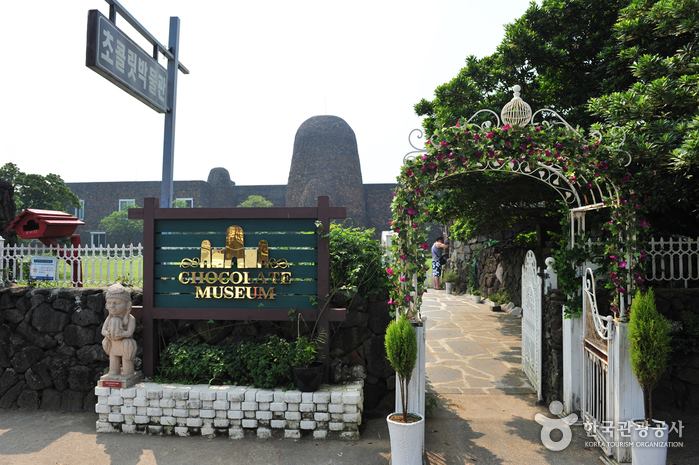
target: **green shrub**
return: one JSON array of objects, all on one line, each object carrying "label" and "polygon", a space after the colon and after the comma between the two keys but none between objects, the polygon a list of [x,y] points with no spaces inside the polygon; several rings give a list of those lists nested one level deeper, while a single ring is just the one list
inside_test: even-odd
[{"label": "green shrub", "polygon": [[499,305],[509,303],[511,300],[509,293],[506,289],[502,288],[496,292],[489,295],[488,298],[495,303]]},{"label": "green shrub", "polygon": [[175,342],[168,345],[161,355],[159,374],[158,378],[163,381],[177,382],[188,384],[207,384],[224,381],[229,378],[229,368],[237,364],[236,359],[237,355],[234,349],[200,343]]},{"label": "green shrub", "polygon": [[307,337],[301,336],[294,341],[293,346],[293,352],[292,367],[307,367],[317,360],[318,349],[315,342]]},{"label": "green shrub", "polygon": [[458,274],[454,271],[449,269],[444,272],[442,276],[442,280],[447,283],[455,283],[458,279]]},{"label": "green shrub", "polygon": [[261,388],[287,387],[291,385],[293,367],[308,366],[316,359],[317,351],[315,342],[303,337],[292,343],[277,336],[269,336],[261,342],[246,342],[233,346],[215,346],[207,344],[182,341],[170,343],[162,353],[157,380],[164,382],[172,382],[190,384],[210,384],[214,383],[244,385],[250,385]]},{"label": "green shrub", "polygon": [[670,324],[656,309],[654,293],[652,288],[645,293],[637,292],[631,306],[629,329],[630,352],[632,369],[643,389],[646,420],[651,421],[653,416],[652,407],[652,390],[664,373],[671,348],[670,343]]},{"label": "green shrub", "polygon": [[347,290],[358,293],[364,296],[384,292],[388,286],[388,280],[382,260],[383,253],[379,241],[374,238],[374,229],[369,229],[346,227],[335,224],[331,224],[329,236],[330,242],[330,281],[331,289],[340,290]]},{"label": "green shrub", "polygon": [[385,347],[388,361],[397,374],[401,393],[403,421],[407,423],[408,387],[412,373],[416,363],[417,355],[417,343],[415,330],[407,318],[403,313],[398,320],[391,321],[387,328],[385,338]]}]

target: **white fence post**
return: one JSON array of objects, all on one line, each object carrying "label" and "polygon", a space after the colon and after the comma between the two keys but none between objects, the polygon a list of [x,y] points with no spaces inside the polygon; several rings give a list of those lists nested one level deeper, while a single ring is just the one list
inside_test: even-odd
[{"label": "white fence post", "polygon": [[565,318],[566,307],[563,306],[563,327],[563,402],[566,414],[579,412],[581,408],[582,378],[582,350],[583,344],[582,317],[577,317]]},{"label": "white fence post", "polygon": [[613,387],[612,398],[612,417],[614,429],[614,440],[613,455],[619,463],[631,462],[631,452],[630,447],[621,446],[629,440],[620,436],[620,425],[631,420],[644,418],[643,392],[635,376],[632,371],[628,335],[628,323],[622,322],[615,322],[615,330],[611,342],[609,362],[610,380]]}]

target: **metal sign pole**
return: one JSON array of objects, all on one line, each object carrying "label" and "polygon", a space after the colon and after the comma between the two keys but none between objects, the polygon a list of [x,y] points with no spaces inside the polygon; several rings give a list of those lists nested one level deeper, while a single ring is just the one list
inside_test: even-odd
[{"label": "metal sign pole", "polygon": [[169,40],[168,45],[173,57],[168,59],[167,74],[168,72],[167,87],[167,102],[168,110],[165,115],[163,154],[163,164],[161,188],[160,203],[161,208],[171,208],[173,199],[173,178],[176,111],[176,102],[177,80],[179,62],[178,57],[179,31],[180,22],[178,17],[170,17],[169,34]]}]

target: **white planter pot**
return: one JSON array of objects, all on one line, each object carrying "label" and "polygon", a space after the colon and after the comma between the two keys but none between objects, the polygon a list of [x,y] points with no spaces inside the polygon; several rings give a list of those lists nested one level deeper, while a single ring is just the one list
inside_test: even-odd
[{"label": "white planter pot", "polygon": [[390,439],[391,451],[391,465],[423,465],[424,437],[424,416],[419,421],[412,423],[404,423],[391,420],[390,417],[397,413],[391,413],[387,418]]},{"label": "white planter pot", "polygon": [[653,426],[643,427],[643,421],[633,421],[631,428],[631,436],[632,446],[631,450],[632,458],[632,465],[666,465],[668,434],[668,425],[664,422],[653,419]]},{"label": "white planter pot", "polygon": [[470,296],[470,300],[475,303],[482,303],[482,299],[481,296],[471,295]]},{"label": "white planter pot", "polygon": [[453,283],[448,282],[446,283],[445,284],[445,291],[448,295],[452,294],[453,288]]}]

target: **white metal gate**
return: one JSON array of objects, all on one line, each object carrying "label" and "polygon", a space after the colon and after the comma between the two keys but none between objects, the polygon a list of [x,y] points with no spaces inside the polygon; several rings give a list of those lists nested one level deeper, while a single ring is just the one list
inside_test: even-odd
[{"label": "white metal gate", "polygon": [[529,250],[526,255],[522,270],[522,293],[521,297],[522,305],[522,368],[537,393],[538,400],[542,399],[541,379],[542,351],[541,343],[542,339],[542,281],[534,252]]},{"label": "white metal gate", "polygon": [[589,434],[593,435],[604,451],[608,455],[612,454],[610,442],[614,440],[614,430],[610,425],[613,415],[612,395],[613,385],[610,381],[609,357],[610,353],[610,341],[613,335],[613,318],[609,316],[604,317],[599,315],[597,305],[594,274],[591,268],[587,268],[583,280],[583,375],[581,409],[585,426]]}]

